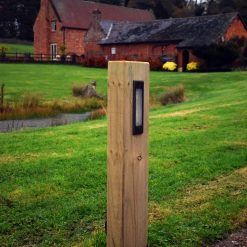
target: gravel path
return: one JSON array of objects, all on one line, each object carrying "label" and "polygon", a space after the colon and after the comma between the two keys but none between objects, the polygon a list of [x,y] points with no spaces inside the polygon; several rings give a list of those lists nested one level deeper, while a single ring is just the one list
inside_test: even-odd
[{"label": "gravel path", "polygon": [[19,120],[8,120],[0,121],[0,132],[10,132],[16,130],[24,129],[29,128],[41,128],[53,126],[63,125],[75,122],[85,121],[89,117],[90,113],[91,112],[86,112],[88,113],[78,114],[59,114],[58,116],[50,118],[37,119]]}]

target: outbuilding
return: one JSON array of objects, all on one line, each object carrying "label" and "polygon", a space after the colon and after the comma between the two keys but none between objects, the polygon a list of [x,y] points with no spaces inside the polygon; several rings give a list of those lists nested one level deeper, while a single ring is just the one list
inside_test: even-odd
[{"label": "outbuilding", "polygon": [[182,71],[186,70],[186,65],[191,61],[203,63],[204,62],[193,54],[193,49],[208,46],[212,44],[218,44],[229,40],[234,37],[243,37],[247,38],[247,30],[245,25],[238,13],[229,13],[216,15],[182,18],[174,18],[159,20],[155,20],[148,22],[138,22],[134,23],[124,22],[108,21],[102,20],[100,11],[94,21],[95,22],[88,31],[85,38],[86,50],[86,56],[88,60],[99,60],[103,57],[107,60],[133,60],[146,61],[150,62],[153,68],[157,67],[161,68],[162,62],[169,61],[175,61],[178,65],[178,70]]}]

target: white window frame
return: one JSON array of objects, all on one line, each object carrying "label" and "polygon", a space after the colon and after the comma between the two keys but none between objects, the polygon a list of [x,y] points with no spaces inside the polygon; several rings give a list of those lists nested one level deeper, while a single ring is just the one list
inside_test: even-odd
[{"label": "white window frame", "polygon": [[111,49],[111,53],[112,55],[116,55],[117,52],[116,47],[112,47]]},{"label": "white window frame", "polygon": [[56,32],[56,27],[57,29],[56,25],[56,21],[52,21],[51,24],[51,30],[52,32]]},{"label": "white window frame", "polygon": [[55,61],[57,58],[57,50],[58,52],[57,47],[57,43],[52,43],[51,42],[50,47],[51,60]]}]

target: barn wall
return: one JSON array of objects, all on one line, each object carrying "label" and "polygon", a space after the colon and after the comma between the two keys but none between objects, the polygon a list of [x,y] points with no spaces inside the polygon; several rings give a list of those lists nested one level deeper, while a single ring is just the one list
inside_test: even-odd
[{"label": "barn wall", "polygon": [[235,36],[239,36],[239,37],[243,36],[243,37],[247,38],[247,31],[242,22],[239,18],[236,18],[232,23],[229,28],[228,28],[224,38],[225,38],[226,41],[230,39]]},{"label": "barn wall", "polygon": [[[108,45],[104,45],[100,46],[95,42],[87,42],[86,49],[86,59],[91,60],[95,59],[95,60],[104,58],[106,61],[113,60],[125,60],[142,61],[146,61],[150,62],[152,68],[156,69],[160,69],[162,67],[162,63],[160,60],[160,56],[162,55],[177,56],[177,50],[175,44],[166,45],[152,44],[124,44]],[[112,54],[112,48],[116,48],[116,54]]]},{"label": "barn wall", "polygon": [[[105,53],[109,60],[125,60],[142,61],[146,61],[150,62],[151,67],[155,69],[161,68],[162,64],[160,61],[159,57],[162,55],[161,50],[158,46],[155,46],[151,44],[126,44],[124,45],[108,45],[103,48],[104,52]],[[111,50],[112,48],[116,48],[116,55],[111,55]]]}]

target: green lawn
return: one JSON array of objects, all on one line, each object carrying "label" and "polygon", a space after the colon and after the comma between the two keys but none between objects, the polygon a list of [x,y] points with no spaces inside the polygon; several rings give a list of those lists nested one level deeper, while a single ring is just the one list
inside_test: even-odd
[{"label": "green lawn", "polygon": [[[57,65],[17,64],[0,64],[0,84],[5,83],[6,98],[9,99],[14,100],[24,93],[29,92],[33,92],[42,93],[44,100],[64,99],[68,99],[72,97],[72,86],[75,84],[88,84],[93,80],[97,80],[97,90],[101,95],[106,95],[107,70],[103,69],[87,68],[79,66]],[[207,99],[207,94],[211,93],[216,89],[227,88],[233,86],[240,81],[241,82],[247,82],[246,78],[247,72],[215,73],[179,73],[151,72],[151,96],[155,97],[163,92],[169,86],[173,86],[179,84],[184,84],[187,92],[187,97],[191,100],[197,100],[197,98],[203,96]]]},{"label": "green lawn", "polygon": [[18,44],[2,43],[0,43],[0,48],[2,47],[6,47],[7,49],[7,53],[33,53],[33,47],[32,45]]},{"label": "green lawn", "polygon": [[106,90],[106,83],[107,71],[104,69],[96,69],[84,68],[80,66],[56,65],[47,65],[25,64],[0,64],[0,84],[5,83],[6,98],[10,100],[14,100],[18,99],[18,97],[27,92],[32,92],[39,93],[43,96],[44,100],[67,99],[72,97],[72,86],[75,84],[88,84],[93,80],[97,80],[97,88],[100,94],[105,94]]},{"label": "green lawn", "polygon": [[[247,72],[217,73],[172,73],[152,72],[150,90],[152,96],[157,96],[168,86],[181,84],[185,86],[187,101],[183,104],[164,107],[156,107],[150,111],[149,190],[149,247],[169,246],[186,247],[200,246],[204,243],[210,243],[245,224],[247,220],[247,135],[246,127],[247,110]],[[0,134],[0,246],[105,246],[104,224],[106,212],[106,119],[38,130],[29,130],[4,134]],[[76,82],[88,82],[93,79],[97,79],[99,91],[106,96],[106,70],[81,68],[77,66],[33,65],[10,65],[0,64],[0,81],[5,81],[8,97],[18,96],[21,91],[41,91],[47,100],[57,98],[69,98],[71,85]]]}]

